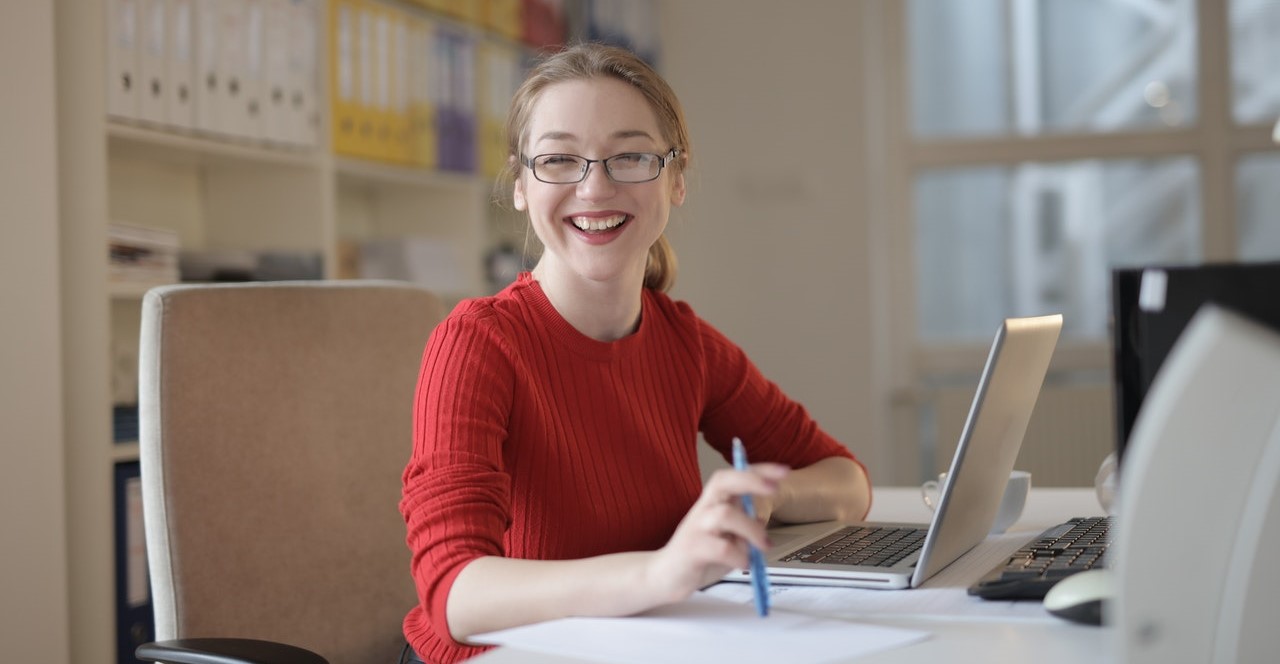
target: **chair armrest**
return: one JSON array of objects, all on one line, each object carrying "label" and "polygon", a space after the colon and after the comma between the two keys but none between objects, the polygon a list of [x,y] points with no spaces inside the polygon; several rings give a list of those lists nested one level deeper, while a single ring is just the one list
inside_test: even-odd
[{"label": "chair armrest", "polygon": [[144,661],[172,664],[328,664],[326,659],[310,651],[291,645],[261,640],[230,638],[188,638],[147,643],[139,646],[135,652],[137,658]]}]

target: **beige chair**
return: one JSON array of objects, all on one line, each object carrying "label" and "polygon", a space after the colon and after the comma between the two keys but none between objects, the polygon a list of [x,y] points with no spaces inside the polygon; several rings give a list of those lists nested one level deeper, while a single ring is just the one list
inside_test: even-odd
[{"label": "beige chair", "polygon": [[414,386],[425,341],[444,313],[442,302],[430,292],[395,282],[337,281],[167,286],[150,290],[143,300],[140,364],[140,445],[144,516],[158,642],[139,647],[138,656],[150,662],[393,663],[402,649],[401,621],[415,601],[403,520],[398,511],[401,473],[410,453]]}]

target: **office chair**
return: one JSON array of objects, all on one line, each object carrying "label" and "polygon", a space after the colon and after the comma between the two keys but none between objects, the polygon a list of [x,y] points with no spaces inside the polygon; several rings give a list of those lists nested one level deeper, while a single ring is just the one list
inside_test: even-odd
[{"label": "office chair", "polygon": [[1280,571],[1273,558],[1280,545],[1280,335],[1273,329],[1214,304],[1203,305],[1178,339],[1145,398],[1121,464],[1118,525],[1109,555],[1116,574],[1114,612],[1103,616],[1116,627],[1117,661],[1140,664],[1176,661],[1225,663],[1274,661],[1280,642],[1275,620],[1280,611]]},{"label": "office chair", "polygon": [[430,332],[445,314],[441,300],[428,291],[395,282],[317,281],[166,286],[150,290],[143,299],[140,353],[140,456],[145,529],[157,641],[138,647],[137,656],[145,661],[216,664],[388,664],[402,651],[402,617],[416,601],[399,505],[401,473],[410,453],[413,397],[421,355]]}]

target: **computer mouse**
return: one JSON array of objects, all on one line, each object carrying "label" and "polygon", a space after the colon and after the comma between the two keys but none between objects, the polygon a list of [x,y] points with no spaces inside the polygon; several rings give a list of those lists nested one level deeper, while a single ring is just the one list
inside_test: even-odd
[{"label": "computer mouse", "polygon": [[1050,588],[1043,600],[1044,607],[1051,614],[1073,622],[1092,625],[1101,625],[1104,611],[1114,595],[1114,576],[1110,570],[1096,569],[1079,572],[1063,579]]}]

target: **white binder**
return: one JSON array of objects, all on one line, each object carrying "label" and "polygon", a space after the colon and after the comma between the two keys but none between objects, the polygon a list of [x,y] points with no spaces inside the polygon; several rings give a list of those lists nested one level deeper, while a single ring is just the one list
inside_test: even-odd
[{"label": "white binder", "polygon": [[167,40],[168,54],[166,61],[167,114],[170,125],[186,130],[195,128],[195,32],[194,0],[168,0],[167,20],[168,30]]},{"label": "white binder", "polygon": [[167,124],[167,50],[166,41],[168,29],[166,17],[166,0],[141,0],[140,27],[138,44],[141,77],[139,89],[139,119],[157,125]]},{"label": "white binder", "polygon": [[290,47],[289,42],[291,9],[288,0],[264,0],[263,9],[264,20],[263,31],[263,67],[262,86],[260,94],[262,118],[262,136],[265,141],[278,144],[288,144],[294,142],[289,124],[291,120],[288,96]]},{"label": "white binder", "polygon": [[321,106],[319,53],[320,17],[315,0],[290,0],[289,69],[288,74],[290,119],[289,125],[293,142],[305,146],[316,146],[319,140]]},{"label": "white binder", "polygon": [[266,76],[266,47],[265,42],[266,0],[240,0],[243,4],[243,54],[242,67],[243,98],[239,105],[238,116],[234,121],[239,135],[256,141],[264,139],[264,101],[263,97],[267,87]]},{"label": "white binder", "polygon": [[223,134],[220,115],[226,83],[220,64],[220,46],[221,0],[195,0],[195,6],[195,52],[195,104],[195,128],[204,133]]},{"label": "white binder", "polygon": [[215,124],[219,132],[232,137],[245,137],[249,132],[244,119],[248,116],[241,111],[247,103],[246,79],[247,53],[246,25],[248,16],[246,0],[213,0],[218,12],[217,43],[217,68],[225,84],[216,110]]},{"label": "white binder", "polygon": [[139,113],[139,98],[138,91],[140,78],[138,45],[139,21],[139,0],[109,0],[107,22],[107,66],[108,70],[107,115],[120,119],[135,120]]}]

